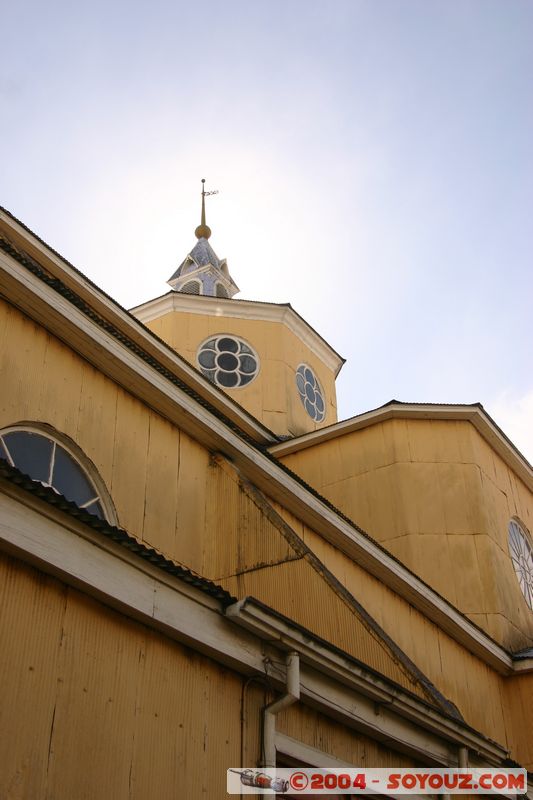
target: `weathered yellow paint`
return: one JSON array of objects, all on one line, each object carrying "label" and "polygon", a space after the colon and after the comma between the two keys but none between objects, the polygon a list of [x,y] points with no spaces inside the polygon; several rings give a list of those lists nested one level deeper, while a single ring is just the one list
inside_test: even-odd
[{"label": "weathered yellow paint", "polygon": [[509,746],[514,755],[513,757],[531,772],[533,771],[533,674],[525,674],[508,679],[502,689],[502,693],[505,703],[504,707],[506,718],[510,724],[508,726],[510,731]]},{"label": "weathered yellow paint", "polygon": [[0,301],[0,316],[7,321],[0,329],[0,373],[2,377],[0,400],[0,429],[22,422],[46,423],[76,443],[95,466],[113,498],[120,525],[139,538],[167,555],[196,569],[201,567],[198,531],[204,527],[206,482],[209,454],[195,442],[76,355],[73,351],[15,309]]},{"label": "weathered yellow paint", "polygon": [[531,530],[533,519],[533,498],[528,489],[467,421],[392,419],[343,435],[283,457],[283,462],[315,487],[337,507],[360,525],[424,580],[510,650],[518,650],[533,644],[533,616],[520,590],[508,551],[508,523],[516,515]]},{"label": "weathered yellow paint", "polygon": [[[261,366],[260,372],[253,382],[242,388],[224,390],[235,400],[276,433],[297,435],[334,423],[337,419],[335,383],[335,375],[310,348],[282,323],[224,315],[220,317],[212,314],[208,308],[205,315],[173,311],[146,323],[149,328],[195,366],[198,348],[209,336],[227,333],[241,337],[250,343],[259,355]],[[296,388],[295,377],[296,370],[301,362],[311,365],[323,387],[327,403],[327,413],[322,423],[315,424],[303,407]]]},{"label": "weathered yellow paint", "polygon": [[323,718],[319,713],[307,708],[291,707],[277,717],[277,731],[349,764],[365,768],[398,768],[415,766],[415,762],[403,754],[394,751],[369,738],[361,733],[353,730],[347,731],[345,727],[334,721]]},{"label": "weathered yellow paint", "polygon": [[[311,530],[306,529],[304,536],[306,543],[321,560],[364,607],[441,692],[456,705],[468,723],[491,738],[504,744],[512,737],[513,726],[521,724],[510,715],[504,720],[504,699],[501,694],[506,680],[466,650],[396,594]],[[285,519],[290,520],[291,515],[278,509]]]},{"label": "weathered yellow paint", "polygon": [[[226,586],[240,597],[249,593],[414,692],[426,696],[391,653],[305,557],[295,551],[229,467],[30,320],[0,300],[0,428],[23,421],[46,422],[76,442],[94,464],[111,493],[121,526],[165,555]],[[164,743],[163,752],[153,755],[154,764],[166,763],[168,786],[173,786],[178,751],[193,761],[183,794],[194,797],[205,761],[195,753],[211,753],[196,720],[209,717],[209,726],[230,741],[216,758],[232,760],[234,741],[226,732],[237,730],[241,684],[233,677],[204,678],[200,689],[191,662],[196,657],[117,616],[55,582],[34,576],[19,593],[8,569],[0,611],[7,632],[22,629],[21,641],[3,656],[2,691],[10,719],[20,704],[20,733],[5,741],[5,782],[14,797],[46,797],[47,785],[56,797],[99,796],[93,784],[78,792],[74,771],[65,776],[65,795],[59,781],[68,758],[69,736],[74,737],[67,710],[82,723],[80,741],[108,776],[113,798],[124,796],[123,780],[132,780],[132,798],[149,796],[150,760],[139,757],[161,745],[157,720],[186,719]],[[502,643],[530,642],[532,620],[518,588],[506,548],[508,516],[519,515],[531,529],[529,492],[467,423],[392,420],[287,457],[283,460]],[[296,534],[439,689],[456,704],[469,724],[510,748],[512,757],[530,761],[533,733],[524,730],[530,679],[502,679],[407,603],[279,506],[274,507]],[[191,314],[191,341],[222,330],[249,338],[265,360],[294,346],[279,331],[271,336],[266,327],[254,338],[235,328],[200,330],[202,321]],[[91,739],[89,717],[92,706],[86,693],[96,702],[93,731],[106,726],[120,742],[120,754]],[[166,686],[173,674],[183,675],[183,683],[165,692],[146,681],[146,663]],[[48,753],[54,708],[61,723],[46,772],[43,753]],[[291,380],[272,377],[273,397],[281,386],[299,401]],[[283,373],[306,359],[325,382],[317,364],[298,354],[294,364],[283,362]],[[226,703],[220,721],[208,701]],[[37,696],[42,710],[34,721],[31,706]],[[108,658],[109,663],[90,671],[92,661]],[[526,699],[518,702],[512,688],[518,684]],[[109,696],[116,714],[109,723]],[[28,668],[40,664],[37,676]],[[121,742],[122,730],[131,738]]]},{"label": "weathered yellow paint", "polygon": [[[31,568],[1,556],[0,561],[0,637],[0,672],[2,735],[0,739],[0,796],[8,798],[118,798],[129,798],[225,797],[226,767],[240,764],[240,717],[241,677],[111,610]],[[254,717],[250,748],[255,747],[259,717]]]}]

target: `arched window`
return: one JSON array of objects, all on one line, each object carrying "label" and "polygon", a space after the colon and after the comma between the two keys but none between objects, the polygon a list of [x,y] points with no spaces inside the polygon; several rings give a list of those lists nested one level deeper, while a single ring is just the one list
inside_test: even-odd
[{"label": "arched window", "polygon": [[54,490],[86,511],[110,522],[115,525],[117,520],[113,504],[105,486],[96,469],[76,445],[47,426],[18,425],[0,431],[0,458],[41,484]]},{"label": "arched window", "polygon": [[220,298],[230,298],[226,289],[221,283],[217,282],[216,285],[216,296]]},{"label": "arched window", "polygon": [[180,292],[185,293],[199,295],[200,293],[200,282],[196,280],[191,280],[182,286]]}]

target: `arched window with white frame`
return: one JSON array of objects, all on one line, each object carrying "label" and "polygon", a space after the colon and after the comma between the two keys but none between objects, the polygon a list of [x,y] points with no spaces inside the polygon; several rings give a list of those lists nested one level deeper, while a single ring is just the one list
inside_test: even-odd
[{"label": "arched window with white frame", "polygon": [[53,490],[86,511],[113,524],[117,524],[117,517],[113,502],[107,489],[95,466],[74,442],[48,425],[36,423],[22,423],[0,430],[0,458],[32,479]]}]

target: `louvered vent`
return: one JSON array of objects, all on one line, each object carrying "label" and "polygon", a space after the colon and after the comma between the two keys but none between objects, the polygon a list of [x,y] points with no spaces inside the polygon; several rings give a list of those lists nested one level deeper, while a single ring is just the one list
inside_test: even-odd
[{"label": "louvered vent", "polygon": [[199,281],[189,281],[179,290],[183,293],[193,294],[200,295],[200,285]]}]

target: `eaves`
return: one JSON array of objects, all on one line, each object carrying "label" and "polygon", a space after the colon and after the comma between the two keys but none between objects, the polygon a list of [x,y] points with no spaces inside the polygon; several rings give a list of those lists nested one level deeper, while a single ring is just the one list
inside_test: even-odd
[{"label": "eaves", "polygon": [[[402,597],[470,651],[503,674],[512,674],[514,661],[507,652],[362,530],[264,449],[269,433],[249,415],[230,402],[222,392],[206,386],[209,382],[142,326],[138,321],[93,289],[92,284],[72,269],[68,273],[68,284],[40,269],[39,265],[8,248],[0,253],[0,293],[99,369],[150,407],[212,451],[219,451],[229,458],[251,482]],[[59,257],[54,256],[56,273],[60,271]],[[205,392],[209,389],[212,393],[207,402]],[[100,313],[104,307],[107,311],[105,318]],[[81,293],[75,292],[77,280]]]}]

